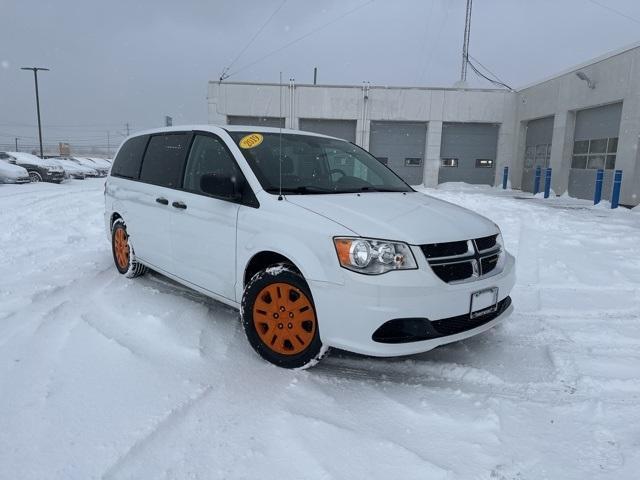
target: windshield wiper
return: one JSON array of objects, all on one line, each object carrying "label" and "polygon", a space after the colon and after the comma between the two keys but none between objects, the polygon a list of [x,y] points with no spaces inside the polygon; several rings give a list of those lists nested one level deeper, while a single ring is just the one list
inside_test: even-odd
[{"label": "windshield wiper", "polygon": [[296,187],[282,187],[281,189],[274,187],[270,188],[265,191],[276,194],[280,193],[280,190],[284,194],[317,194],[336,193],[335,189],[313,186],[300,186]]},{"label": "windshield wiper", "polygon": [[[349,190],[349,193],[370,192],[406,192],[407,190],[396,188],[381,187],[369,186],[363,186],[353,190]],[[348,193],[346,192],[340,192],[343,193]]]}]

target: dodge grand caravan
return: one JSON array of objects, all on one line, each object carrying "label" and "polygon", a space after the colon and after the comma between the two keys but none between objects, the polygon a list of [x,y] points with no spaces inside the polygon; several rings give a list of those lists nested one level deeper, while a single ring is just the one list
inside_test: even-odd
[{"label": "dodge grand caravan", "polygon": [[281,367],[298,368],[314,365],[330,347],[376,356],[394,356],[418,353],[486,331],[508,316],[513,309],[509,295],[515,281],[514,258],[505,250],[499,228],[490,220],[462,208],[415,191],[368,152],[346,141],[307,132],[238,126],[172,127],[144,132],[128,138],[118,151],[105,186],[105,221],[116,269],[128,278],[140,275],[150,268],[217,300],[239,309],[247,340],[262,358]]}]

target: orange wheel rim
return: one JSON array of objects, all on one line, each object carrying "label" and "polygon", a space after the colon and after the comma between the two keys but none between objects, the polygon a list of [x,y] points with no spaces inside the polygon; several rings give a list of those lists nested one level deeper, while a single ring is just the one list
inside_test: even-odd
[{"label": "orange wheel rim", "polygon": [[285,283],[273,283],[263,288],[259,293],[254,303],[253,310],[253,320],[255,328],[261,341],[271,350],[282,355],[296,355],[308,348],[312,341],[316,332],[317,324],[315,312],[310,300],[301,290],[292,285]]},{"label": "orange wheel rim", "polygon": [[115,233],[114,250],[118,266],[122,269],[128,268],[129,264],[129,250],[128,239],[125,232],[123,228],[118,228]]}]

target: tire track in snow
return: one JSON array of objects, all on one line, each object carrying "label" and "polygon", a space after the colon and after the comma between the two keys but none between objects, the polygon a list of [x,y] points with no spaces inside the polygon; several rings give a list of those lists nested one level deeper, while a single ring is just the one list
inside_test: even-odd
[{"label": "tire track in snow", "polygon": [[167,412],[166,415],[155,423],[150,430],[137,440],[121,454],[118,458],[100,477],[105,480],[117,477],[119,471],[127,465],[127,463],[142,453],[155,439],[160,437],[173,428],[193,410],[198,403],[206,399],[213,389],[213,386],[207,386],[199,392],[192,398]]}]

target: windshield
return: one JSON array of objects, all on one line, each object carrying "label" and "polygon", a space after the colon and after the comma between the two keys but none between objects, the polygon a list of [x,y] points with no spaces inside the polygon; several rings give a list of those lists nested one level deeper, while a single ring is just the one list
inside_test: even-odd
[{"label": "windshield", "polygon": [[321,137],[293,134],[238,132],[230,132],[265,191],[276,194],[280,191],[280,171],[282,178],[282,193],[291,194],[318,194],[368,192],[408,192],[413,190],[394,173],[366,151],[346,141]]}]

